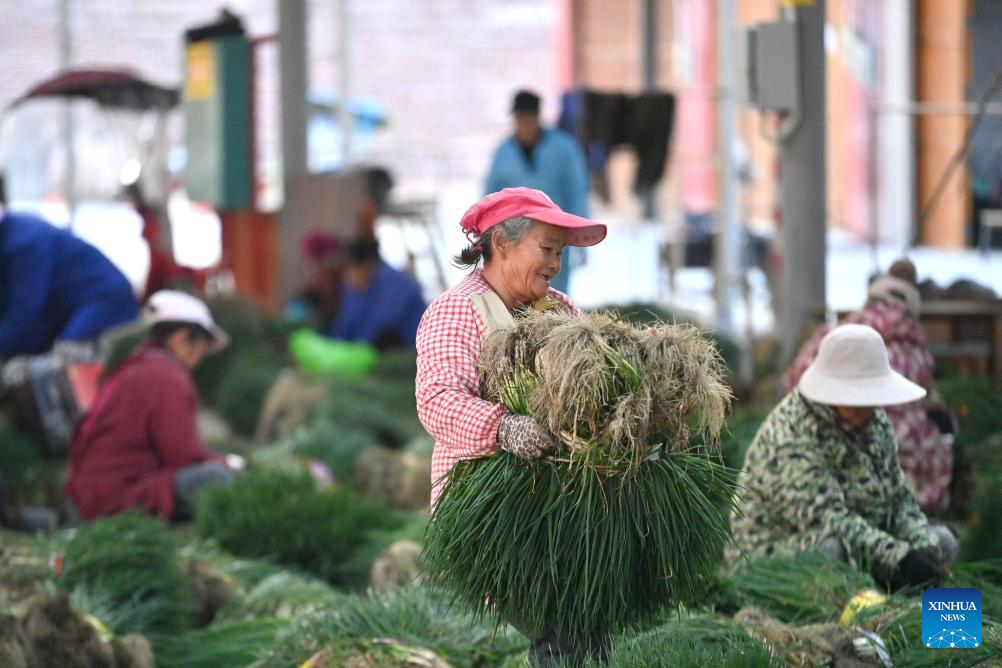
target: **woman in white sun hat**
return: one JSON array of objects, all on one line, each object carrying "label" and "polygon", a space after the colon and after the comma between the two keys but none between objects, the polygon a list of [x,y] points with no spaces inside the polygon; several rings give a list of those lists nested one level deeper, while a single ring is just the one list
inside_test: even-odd
[{"label": "woman in white sun hat", "polygon": [[740,479],[742,511],[731,518],[738,551],[752,558],[819,550],[837,556],[871,572],[880,585],[893,589],[939,580],[956,553],[957,542],[948,528],[931,525],[917,506],[900,468],[894,433],[882,407],[915,401],[925,396],[925,390],[892,370],[882,338],[873,328],[849,323],[835,328],[822,340],[817,358],[802,376],[797,387],[780,402],[763,423],[748,450]]},{"label": "woman in white sun hat", "polygon": [[197,428],[198,396],[190,372],[208,355],[224,348],[228,341],[227,335],[216,325],[206,304],[186,293],[164,290],[150,296],[145,314],[150,327],[149,338],[104,383],[93,406],[76,431],[70,447],[69,478],[65,492],[78,518],[86,520],[134,508],[176,522],[190,519],[193,499],[207,485],[231,480],[232,469],[243,467],[239,457],[226,457],[205,447]]},{"label": "woman in white sun hat", "polygon": [[[921,299],[916,283],[916,268],[908,259],[900,259],[893,263],[886,274],[875,279],[869,286],[867,302],[862,308],[846,316],[841,324],[860,324],[872,327],[881,335],[887,348],[891,368],[932,393],[934,389],[934,361],[919,319]],[[942,515],[949,508],[949,492],[952,480],[955,423],[951,411],[937,398],[927,397],[918,401],[887,407],[886,412],[895,432],[900,463],[907,482],[923,512],[935,515]],[[801,348],[797,356],[787,369],[783,378],[784,391],[788,392],[796,387],[801,376],[816,357],[821,340],[832,327],[822,324]]]}]

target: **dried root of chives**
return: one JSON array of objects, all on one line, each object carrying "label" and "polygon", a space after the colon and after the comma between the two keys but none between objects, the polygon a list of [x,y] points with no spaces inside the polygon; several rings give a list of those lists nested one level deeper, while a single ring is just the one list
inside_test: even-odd
[{"label": "dried root of chives", "polygon": [[519,320],[513,329],[496,331],[485,340],[481,361],[481,387],[484,398],[504,403],[511,412],[532,415],[561,439],[564,459],[585,461],[585,465],[608,475],[628,476],[641,464],[653,443],[666,442],[667,449],[677,451],[689,449],[689,432],[694,429],[704,443],[716,443],[733,395],[725,382],[725,369],[714,344],[693,326],[663,324],[639,328],[602,313],[575,317],[549,313],[532,313]]}]

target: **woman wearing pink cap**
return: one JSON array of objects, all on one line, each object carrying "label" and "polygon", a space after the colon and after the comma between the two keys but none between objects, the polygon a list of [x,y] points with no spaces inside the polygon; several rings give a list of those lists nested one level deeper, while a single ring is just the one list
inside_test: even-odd
[{"label": "woman wearing pink cap", "polygon": [[[429,305],[418,327],[416,393],[418,415],[424,427],[435,440],[432,464],[432,503],[433,507],[441,490],[442,478],[458,460],[485,457],[501,449],[527,459],[536,458],[556,445],[552,436],[531,417],[507,413],[503,405],[480,399],[477,366],[483,341],[491,331],[511,326],[519,313],[531,308],[542,309],[559,308],[578,316],[582,311],[565,295],[549,285],[560,269],[564,246],[594,246],[606,237],[606,225],[563,212],[541,191],[522,187],[504,189],[483,198],[466,212],[460,223],[471,244],[454,259],[459,266],[473,268],[471,273]],[[535,639],[533,655],[538,663],[546,663],[549,656],[563,652],[558,638]]]}]

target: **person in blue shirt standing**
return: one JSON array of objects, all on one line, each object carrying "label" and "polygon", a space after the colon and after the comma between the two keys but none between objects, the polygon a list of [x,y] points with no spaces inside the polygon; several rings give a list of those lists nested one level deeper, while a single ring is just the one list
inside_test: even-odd
[{"label": "person in blue shirt standing", "polygon": [[21,356],[47,353],[58,342],[93,342],[109,328],[132,321],[138,317],[138,305],[130,284],[121,271],[97,249],[65,230],[57,228],[37,217],[0,210],[0,355],[0,360]]},{"label": "person in blue shirt standing", "polygon": [[349,341],[367,342],[381,350],[399,347],[414,347],[418,325],[426,307],[420,287],[414,279],[405,272],[393,268],[381,259],[377,240],[362,237],[347,244],[342,254],[343,260],[341,296],[341,307],[327,333],[332,338]]},{"label": "person in blue shirt standing", "polygon": [[[589,179],[584,154],[578,142],[568,134],[556,128],[544,128],[540,122],[540,97],[532,92],[523,89],[515,95],[512,108],[515,124],[515,133],[503,141],[496,151],[485,183],[485,194],[496,192],[504,188],[524,186],[543,191],[564,211],[582,217],[588,217],[587,197],[589,186]],[[565,257],[560,271],[550,286],[566,294],[573,265],[578,258]]]}]

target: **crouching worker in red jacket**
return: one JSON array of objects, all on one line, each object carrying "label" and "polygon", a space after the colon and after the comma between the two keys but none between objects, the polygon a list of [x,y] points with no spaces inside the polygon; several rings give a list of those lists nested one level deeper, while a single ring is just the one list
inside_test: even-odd
[{"label": "crouching worker in red jacket", "polygon": [[206,485],[229,481],[241,458],[230,459],[234,469],[227,465],[228,458],[205,447],[197,428],[198,395],[190,372],[208,355],[221,349],[228,343],[228,337],[214,322],[207,306],[199,300],[185,293],[163,290],[150,296],[147,313],[151,324],[149,338],[104,383],[89,413],[80,424],[70,446],[69,479],[65,489],[70,520],[74,512],[83,520],[136,508],[171,521],[190,520],[193,500]]}]

